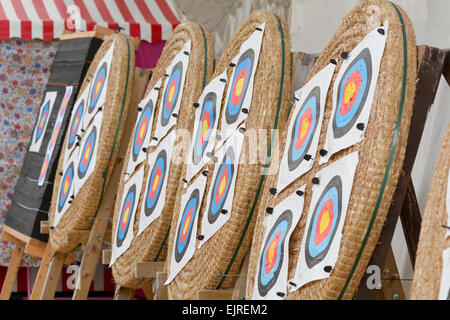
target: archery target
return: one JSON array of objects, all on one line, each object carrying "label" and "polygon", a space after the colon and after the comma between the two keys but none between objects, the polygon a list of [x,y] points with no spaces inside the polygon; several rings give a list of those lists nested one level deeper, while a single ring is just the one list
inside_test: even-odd
[{"label": "archery target", "polygon": [[138,234],[140,234],[154,221],[160,216],[165,204],[165,197],[168,177],[170,172],[170,166],[173,148],[173,144],[175,140],[175,131],[171,131],[161,142],[156,150],[151,153],[148,158],[149,172],[147,178],[143,201],[140,213],[139,230]]},{"label": "archery target", "polygon": [[199,106],[196,110],[192,142],[188,158],[186,178],[189,181],[200,171],[209,160],[206,154],[211,153],[214,147],[219,113],[224,90],[226,82],[222,81],[227,79],[226,71],[225,71],[210,82],[204,89],[198,101]]},{"label": "archery target", "polygon": [[[259,55],[265,26],[264,22],[246,41],[242,43],[238,54],[231,62],[235,64],[231,78],[231,82],[229,83],[221,120],[221,130],[222,142],[228,138],[247,117],[250,109],[253,93],[253,88],[254,76],[257,68]],[[248,112],[243,112],[244,107]]]},{"label": "archery target", "polygon": [[139,104],[141,111],[139,111],[132,139],[133,142],[127,167],[127,176],[131,175],[137,166],[145,160],[147,155],[142,149],[149,146],[153,123],[155,107],[158,97],[158,91],[154,89],[155,87],[158,88],[161,86],[161,80],[158,80],[154,87],[149,93]]},{"label": "archery target", "polygon": [[273,213],[265,219],[265,234],[263,239],[259,257],[254,286],[252,299],[257,300],[261,299],[276,300],[282,299],[286,296],[289,259],[289,239],[303,212],[305,185],[298,189],[304,192],[301,197],[295,192],[280,203],[273,209]]},{"label": "archery target", "polygon": [[[349,58],[343,61],[333,86],[333,106],[332,115],[329,122],[324,148],[327,152],[325,156],[320,158],[319,163],[325,163],[336,152],[349,147],[362,140],[366,129],[369,118],[380,67],[381,60],[383,55],[388,27],[387,20],[383,26],[372,31],[349,53]],[[384,29],[384,34],[378,32],[378,29]],[[359,129],[358,124],[363,124]]]},{"label": "archery target", "polygon": [[319,180],[319,184],[312,187],[313,192],[304,234],[303,236],[294,279],[290,280],[297,286],[290,286],[290,291],[295,291],[307,283],[329,277],[338,258],[342,232],[353,183],[354,176],[358,162],[358,152],[354,152],[340,159],[326,167],[315,175]]},{"label": "archery target", "polygon": [[47,174],[49,163],[52,157],[54,148],[58,139],[64,117],[66,110],[72,94],[73,88],[71,85],[66,88],[65,94],[62,101],[52,133],[50,140],[48,144],[46,153],[43,164],[41,168],[40,174],[38,180],[38,185],[41,186],[44,184]]},{"label": "archery target", "polygon": [[[57,226],[60,220],[70,206],[69,201],[73,199],[76,195],[74,186],[75,186],[76,175],[75,170],[76,163],[77,157],[73,156],[69,158],[67,165],[63,166],[62,177],[58,189],[58,194],[56,202],[56,206],[54,218],[52,224],[53,228]],[[73,153],[74,156],[77,153]]]},{"label": "archery target", "polygon": [[63,163],[66,164],[68,159],[75,147],[78,141],[78,137],[80,137],[82,128],[84,115],[85,113],[85,109],[89,92],[89,87],[87,87],[78,97],[72,109],[72,113],[68,127],[67,140],[66,147],[64,153],[64,158]]},{"label": "archery target", "polygon": [[41,145],[45,135],[46,130],[53,108],[57,95],[57,91],[52,91],[50,92],[46,92],[42,103],[40,109],[30,146],[29,151],[34,152],[39,152]]},{"label": "archery target", "polygon": [[201,231],[203,238],[200,242],[199,248],[218,231],[223,227],[230,218],[233,201],[240,155],[244,139],[244,134],[238,131],[227,142],[224,146],[216,152],[215,157],[220,160],[215,164],[212,181],[210,185],[204,214],[202,218]]},{"label": "archery target", "polygon": [[127,250],[131,244],[134,235],[133,228],[135,219],[135,215],[139,202],[144,173],[144,166],[141,166],[124,186],[120,207],[120,212],[116,226],[115,234],[113,239],[112,254],[110,265],[111,266],[117,258]]},{"label": "archery target", "polygon": [[153,146],[157,145],[158,143],[177,122],[177,118],[179,111],[182,98],[184,85],[189,62],[189,56],[191,49],[191,43],[189,39],[185,44],[181,51],[177,54],[169,66],[166,70],[166,74],[168,74],[164,83],[164,89],[160,105],[158,118],[156,124],[155,134],[153,135],[159,140],[151,140],[150,145]]},{"label": "archery target", "polygon": [[440,286],[438,298],[440,300],[450,300],[450,248],[448,248],[444,250],[442,254],[443,264],[442,272]]},{"label": "archery target", "polygon": [[86,100],[86,106],[85,115],[83,119],[83,129],[85,129],[89,126],[91,121],[97,113],[98,109],[104,105],[106,99],[106,95],[108,87],[108,82],[112,59],[114,52],[114,42],[102,59],[98,64],[96,71],[89,85],[89,92],[88,96]]},{"label": "archery target", "polygon": [[207,177],[203,175],[199,175],[188,188],[185,194],[182,195],[179,215],[175,234],[168,279],[165,284],[166,285],[171,282],[193,256],[195,252],[195,249],[199,211],[200,211],[203,197],[206,186]]},{"label": "archery target", "polygon": [[101,127],[102,119],[102,112],[98,112],[96,116],[87,130],[81,141],[78,159],[75,170],[77,175],[77,182],[76,189],[77,191],[81,189],[85,182],[94,171],[96,164],[98,147],[100,138]]},{"label": "archery target", "polygon": [[[294,112],[289,124],[286,140],[286,144],[280,166],[277,185],[277,190],[281,191],[291,183],[310,170],[313,166],[321,130],[326,98],[330,83],[336,66],[330,63],[313,77],[309,82],[296,93],[296,100]],[[306,154],[310,156],[310,159],[305,158]]]}]

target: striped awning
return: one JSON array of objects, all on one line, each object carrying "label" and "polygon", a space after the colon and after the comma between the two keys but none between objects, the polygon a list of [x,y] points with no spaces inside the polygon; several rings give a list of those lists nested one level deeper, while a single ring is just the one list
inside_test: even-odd
[{"label": "striped awning", "polygon": [[166,40],[174,28],[184,19],[184,15],[177,9],[172,0],[0,0],[0,39],[6,39],[17,37],[27,40],[36,39],[41,39],[48,41],[59,38],[64,29],[72,31],[91,31],[97,25],[120,31],[126,34],[151,42]]}]

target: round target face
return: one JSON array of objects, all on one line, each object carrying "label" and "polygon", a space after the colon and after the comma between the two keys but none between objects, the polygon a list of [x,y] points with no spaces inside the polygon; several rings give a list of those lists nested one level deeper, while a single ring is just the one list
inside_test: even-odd
[{"label": "round target face", "polygon": [[136,199],[136,186],[134,183],[128,190],[126,195],[125,200],[122,205],[120,217],[118,223],[118,227],[116,239],[116,243],[117,247],[120,247],[125,239],[127,234],[130,227],[130,223],[133,210],[135,205]]},{"label": "round target face", "polygon": [[40,116],[37,123],[36,130],[35,141],[38,141],[41,137],[45,130],[50,114],[50,102],[47,102],[42,108],[42,110]]},{"label": "round target face", "polygon": [[80,126],[84,111],[84,100],[83,100],[76,109],[75,114],[69,128],[69,134],[67,146],[67,149],[71,149],[75,143],[76,141],[76,137],[78,130]]},{"label": "round target face", "polygon": [[354,125],[358,118],[366,101],[371,82],[372,74],[372,61],[370,51],[367,47],[357,56],[344,72],[338,86],[337,105],[333,120],[333,126],[334,136],[337,138],[344,136]]},{"label": "round target face", "polygon": [[133,161],[136,161],[143,147],[144,142],[147,135],[150,124],[151,117],[153,110],[153,102],[150,100],[143,110],[137,123],[136,128],[134,135],[133,146],[132,153]]},{"label": "round target face", "polygon": [[164,95],[163,106],[161,116],[161,122],[162,126],[166,126],[169,122],[170,118],[178,100],[179,96],[179,92],[181,87],[181,83],[183,72],[183,65],[181,61],[173,67],[172,72],[167,83],[167,87],[165,89]]},{"label": "round target face", "polygon": [[254,62],[255,54],[253,49],[247,49],[240,57],[237,63],[233,79],[230,85],[231,89],[226,106],[225,119],[228,124],[234,123],[238,119],[244,98],[245,97],[252,72]]},{"label": "round target face", "polygon": [[212,129],[216,120],[216,111],[217,95],[213,92],[209,92],[205,97],[201,113],[199,126],[197,130],[192,157],[193,162],[195,165],[199,164],[203,156],[210,137],[211,135]]},{"label": "round target face", "polygon": [[234,167],[233,160],[235,157],[234,151],[232,147],[229,147],[218,170],[214,181],[212,185],[212,191],[208,209],[207,214],[208,221],[211,225],[217,220],[223,207],[228,195],[233,178],[234,172]]},{"label": "round target face", "polygon": [[182,259],[188,247],[191,237],[193,226],[194,220],[199,208],[200,200],[199,196],[201,192],[197,189],[194,189],[189,198],[184,209],[181,217],[181,221],[178,228],[177,233],[176,241],[174,250],[176,263],[179,263]]},{"label": "round target face", "polygon": [[155,163],[151,171],[150,175],[145,203],[144,211],[146,216],[150,216],[154,211],[160,197],[166,173],[167,163],[167,154],[165,150],[161,150],[157,156]]},{"label": "round target face", "polygon": [[89,114],[93,112],[93,111],[96,107],[100,97],[106,81],[108,71],[107,68],[107,64],[108,63],[104,62],[98,71],[94,80],[91,87],[90,95],[90,99],[88,107],[88,112]]},{"label": "round target face", "polygon": [[305,100],[296,117],[291,132],[291,138],[288,153],[288,166],[290,171],[295,170],[304,159],[304,157],[308,151],[313,139],[314,133],[316,130],[320,116],[320,87],[317,86],[313,88]]},{"label": "round target face", "polygon": [[60,185],[57,209],[58,207],[58,212],[61,212],[63,208],[69,197],[69,193],[74,179],[74,164],[75,163],[71,162],[64,173]]},{"label": "round target face", "polygon": [[45,179],[46,173],[48,168],[49,162],[50,158],[49,160],[48,154],[46,154],[44,160],[43,165],[42,165],[38,181],[38,185],[42,185]]},{"label": "round target face", "polygon": [[97,142],[97,128],[93,127],[87,138],[85,143],[82,149],[80,160],[77,171],[78,172],[78,176],[81,180],[85,176],[89,168],[94,153],[95,145]]},{"label": "round target face", "polygon": [[261,296],[266,296],[268,292],[275,284],[277,280],[283,264],[284,247],[287,234],[291,226],[293,218],[293,214],[291,210],[285,210],[279,217],[272,227],[265,241],[259,263],[258,284],[258,291]]},{"label": "round target face", "polygon": [[330,181],[323,191],[314,209],[312,218],[308,230],[305,247],[305,260],[310,269],[324,259],[331,245],[337,229],[341,215],[342,203],[342,181],[339,176],[335,176]]}]

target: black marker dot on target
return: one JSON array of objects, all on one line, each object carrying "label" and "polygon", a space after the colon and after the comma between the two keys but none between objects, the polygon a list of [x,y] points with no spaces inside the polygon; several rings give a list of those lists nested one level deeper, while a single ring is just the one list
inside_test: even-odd
[{"label": "black marker dot on target", "polygon": [[298,196],[303,196],[304,194],[305,193],[301,190],[297,190],[296,193]]},{"label": "black marker dot on target", "polygon": [[291,281],[289,281],[289,284],[294,287],[297,287],[297,284]]},{"label": "black marker dot on target", "polygon": [[272,214],[273,212],[273,208],[272,207],[268,207],[267,206],[266,211],[268,214]]},{"label": "black marker dot on target", "polygon": [[312,179],[312,183],[318,185],[320,181],[318,177],[313,177]]},{"label": "black marker dot on target", "polygon": [[342,51],[341,56],[343,59],[348,59],[349,57],[349,53],[347,52],[343,52]]},{"label": "black marker dot on target", "polygon": [[189,56],[189,52],[188,51],[184,51],[183,53],[188,56]]},{"label": "black marker dot on target", "polygon": [[143,109],[140,107],[137,108],[138,112],[141,112]]},{"label": "black marker dot on target", "polygon": [[337,61],[334,59],[330,59],[330,63],[331,63],[335,65],[337,65]]},{"label": "black marker dot on target", "polygon": [[245,131],[245,129],[246,128],[243,127],[239,128],[239,132],[242,133],[246,132]]},{"label": "black marker dot on target", "polygon": [[182,178],[184,179],[181,180],[185,183],[188,183],[187,179]]},{"label": "black marker dot on target", "polygon": [[385,33],[385,30],[382,28],[378,28],[377,31],[382,35],[386,34]]},{"label": "black marker dot on target", "polygon": [[222,209],[221,212],[222,214],[226,214],[229,212],[225,209]]},{"label": "black marker dot on target", "polygon": [[277,189],[273,187],[274,188],[270,188],[269,192],[273,195],[275,195],[277,193]]},{"label": "black marker dot on target", "polygon": [[365,127],[364,123],[358,123],[356,127],[358,130],[363,131]]},{"label": "black marker dot on target", "polygon": [[332,271],[332,267],[330,266],[325,266],[324,269],[325,272],[330,273]]},{"label": "black marker dot on target", "polygon": [[219,80],[222,82],[226,82],[226,79],[222,78]]},{"label": "black marker dot on target", "polygon": [[154,90],[159,91],[160,89],[160,87],[155,87]]},{"label": "black marker dot on target", "polygon": [[311,160],[312,156],[309,154],[305,154],[304,157],[305,160],[307,161]]},{"label": "black marker dot on target", "polygon": [[249,112],[247,108],[243,108],[242,111],[244,114],[248,114],[248,112]]},{"label": "black marker dot on target", "polygon": [[199,107],[199,103],[197,102],[193,104],[194,108],[198,108]]},{"label": "black marker dot on target", "polygon": [[322,157],[327,156],[325,155],[329,152],[327,150],[323,149],[322,148],[319,152],[319,153]]},{"label": "black marker dot on target", "polygon": [[147,151],[147,149],[146,148],[142,148],[142,151],[146,153]]},{"label": "black marker dot on target", "polygon": [[197,239],[198,237],[198,240],[202,241],[204,239],[204,235],[198,235]]},{"label": "black marker dot on target", "polygon": [[201,173],[205,176],[207,176],[209,172],[206,170],[205,170]]},{"label": "black marker dot on target", "polygon": [[285,293],[281,292],[277,292],[276,294],[281,297],[284,298],[285,297]]},{"label": "black marker dot on target", "polygon": [[237,65],[233,63],[230,63],[229,66],[231,67],[235,67]]},{"label": "black marker dot on target", "polygon": [[178,116],[178,114],[174,113],[171,115],[175,118],[179,117]]}]

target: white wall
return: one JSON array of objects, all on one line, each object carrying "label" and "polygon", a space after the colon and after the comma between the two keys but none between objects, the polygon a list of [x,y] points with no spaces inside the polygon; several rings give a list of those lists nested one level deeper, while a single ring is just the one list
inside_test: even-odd
[{"label": "white wall", "polygon": [[[292,46],[293,50],[314,53],[321,52],[341,22],[346,13],[350,11],[358,1],[354,0],[292,0],[290,18]],[[425,208],[428,191],[444,134],[450,119],[450,90],[443,76],[435,101],[428,116],[423,137],[419,149],[412,175],[419,204],[422,214]],[[450,1],[446,0],[392,0],[405,10],[412,22],[414,27],[418,44],[425,44],[441,48],[450,48]],[[402,279],[409,279],[413,277],[411,265],[409,261],[408,253],[401,227],[397,225],[392,246]],[[411,281],[403,281],[404,288],[408,297]]]}]

